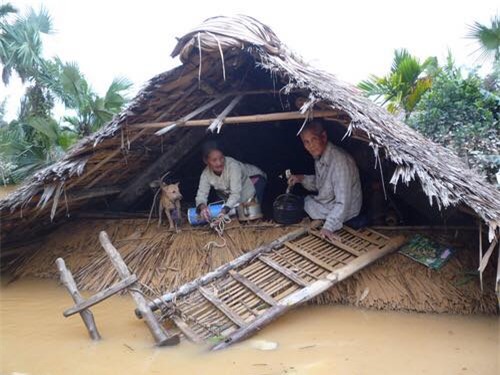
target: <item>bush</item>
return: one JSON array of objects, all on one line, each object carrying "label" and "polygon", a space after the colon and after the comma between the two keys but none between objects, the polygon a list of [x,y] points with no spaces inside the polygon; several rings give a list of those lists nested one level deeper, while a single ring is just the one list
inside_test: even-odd
[{"label": "bush", "polygon": [[500,145],[500,98],[497,85],[491,85],[492,80],[498,79],[498,68],[485,80],[481,79],[475,71],[468,72],[465,77],[449,57],[447,66],[443,67],[435,77],[433,82],[432,89],[425,94],[418,104],[415,111],[408,120],[409,125],[436,142],[442,144],[451,149],[464,159],[471,167],[476,168],[483,172],[491,183],[496,183],[495,173],[500,169],[500,159],[499,155]]}]

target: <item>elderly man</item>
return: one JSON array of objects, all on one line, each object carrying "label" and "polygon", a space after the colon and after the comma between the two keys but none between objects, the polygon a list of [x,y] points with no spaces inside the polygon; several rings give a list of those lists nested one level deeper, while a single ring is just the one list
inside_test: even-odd
[{"label": "elderly man", "polygon": [[324,237],[335,240],[340,240],[339,236],[334,232],[342,228],[343,223],[359,214],[362,203],[362,194],[359,173],[354,159],[345,151],[328,142],[327,134],[321,122],[314,121],[305,126],[300,136],[305,148],[315,160],[315,175],[291,175],[288,181],[290,185],[301,183],[307,190],[319,192],[316,196],[306,196],[304,204],[305,210],[312,219],[326,219],[320,234]]}]

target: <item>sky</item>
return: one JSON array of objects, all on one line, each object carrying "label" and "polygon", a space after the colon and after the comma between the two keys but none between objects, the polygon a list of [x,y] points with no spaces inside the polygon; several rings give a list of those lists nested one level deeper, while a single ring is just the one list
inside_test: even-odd
[{"label": "sky", "polygon": [[[177,39],[208,17],[220,15],[245,14],[252,16],[271,27],[281,40],[310,63],[334,74],[342,80],[355,84],[370,74],[383,75],[389,71],[395,48],[406,48],[422,61],[429,56],[436,56],[442,63],[450,49],[459,65],[473,67],[479,63],[473,53],[477,47],[471,40],[465,38],[469,26],[476,21],[489,25],[492,16],[499,12],[499,0],[451,1],[447,0],[391,1],[387,0],[369,1],[354,0],[346,1],[268,1],[255,0],[165,1],[143,0],[139,1],[85,0],[10,0],[11,4],[23,11],[30,6],[36,9],[43,5],[52,16],[55,33],[44,38],[44,57],[58,56],[65,61],[76,61],[89,82],[98,93],[103,95],[114,77],[125,76],[135,84],[130,93],[132,97],[148,79],[179,64],[169,56]],[[7,97],[7,120],[15,117],[23,87],[17,79],[6,87],[0,84],[0,100]]]}]

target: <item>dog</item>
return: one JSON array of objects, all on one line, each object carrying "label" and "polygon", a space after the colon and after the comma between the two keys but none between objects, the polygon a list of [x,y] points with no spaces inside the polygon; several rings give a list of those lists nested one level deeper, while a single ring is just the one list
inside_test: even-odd
[{"label": "dog", "polygon": [[[161,195],[159,205],[159,220],[158,225],[161,225],[162,215],[162,211],[164,211],[166,215],[169,222],[169,230],[177,230],[177,226],[180,222],[181,216],[181,209],[180,202],[183,197],[180,191],[179,187],[179,183],[171,184],[167,184],[162,181],[160,185],[161,191]],[[172,214],[175,215],[173,220]],[[175,226],[174,224],[174,220],[175,218]]]}]

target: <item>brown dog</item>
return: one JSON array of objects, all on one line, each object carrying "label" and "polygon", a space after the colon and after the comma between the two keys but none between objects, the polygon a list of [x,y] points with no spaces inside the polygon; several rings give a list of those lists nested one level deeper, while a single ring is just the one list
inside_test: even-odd
[{"label": "brown dog", "polygon": [[[183,197],[179,189],[179,183],[173,184],[166,184],[161,181],[161,196],[159,206],[159,220],[158,225],[162,224],[161,223],[162,217],[162,211],[164,211],[166,215],[169,222],[169,229],[173,231],[174,227],[177,231],[177,222],[180,222],[180,218],[181,212],[180,202]],[[174,221],[171,214],[174,214],[175,222],[175,227],[174,225]]]}]

